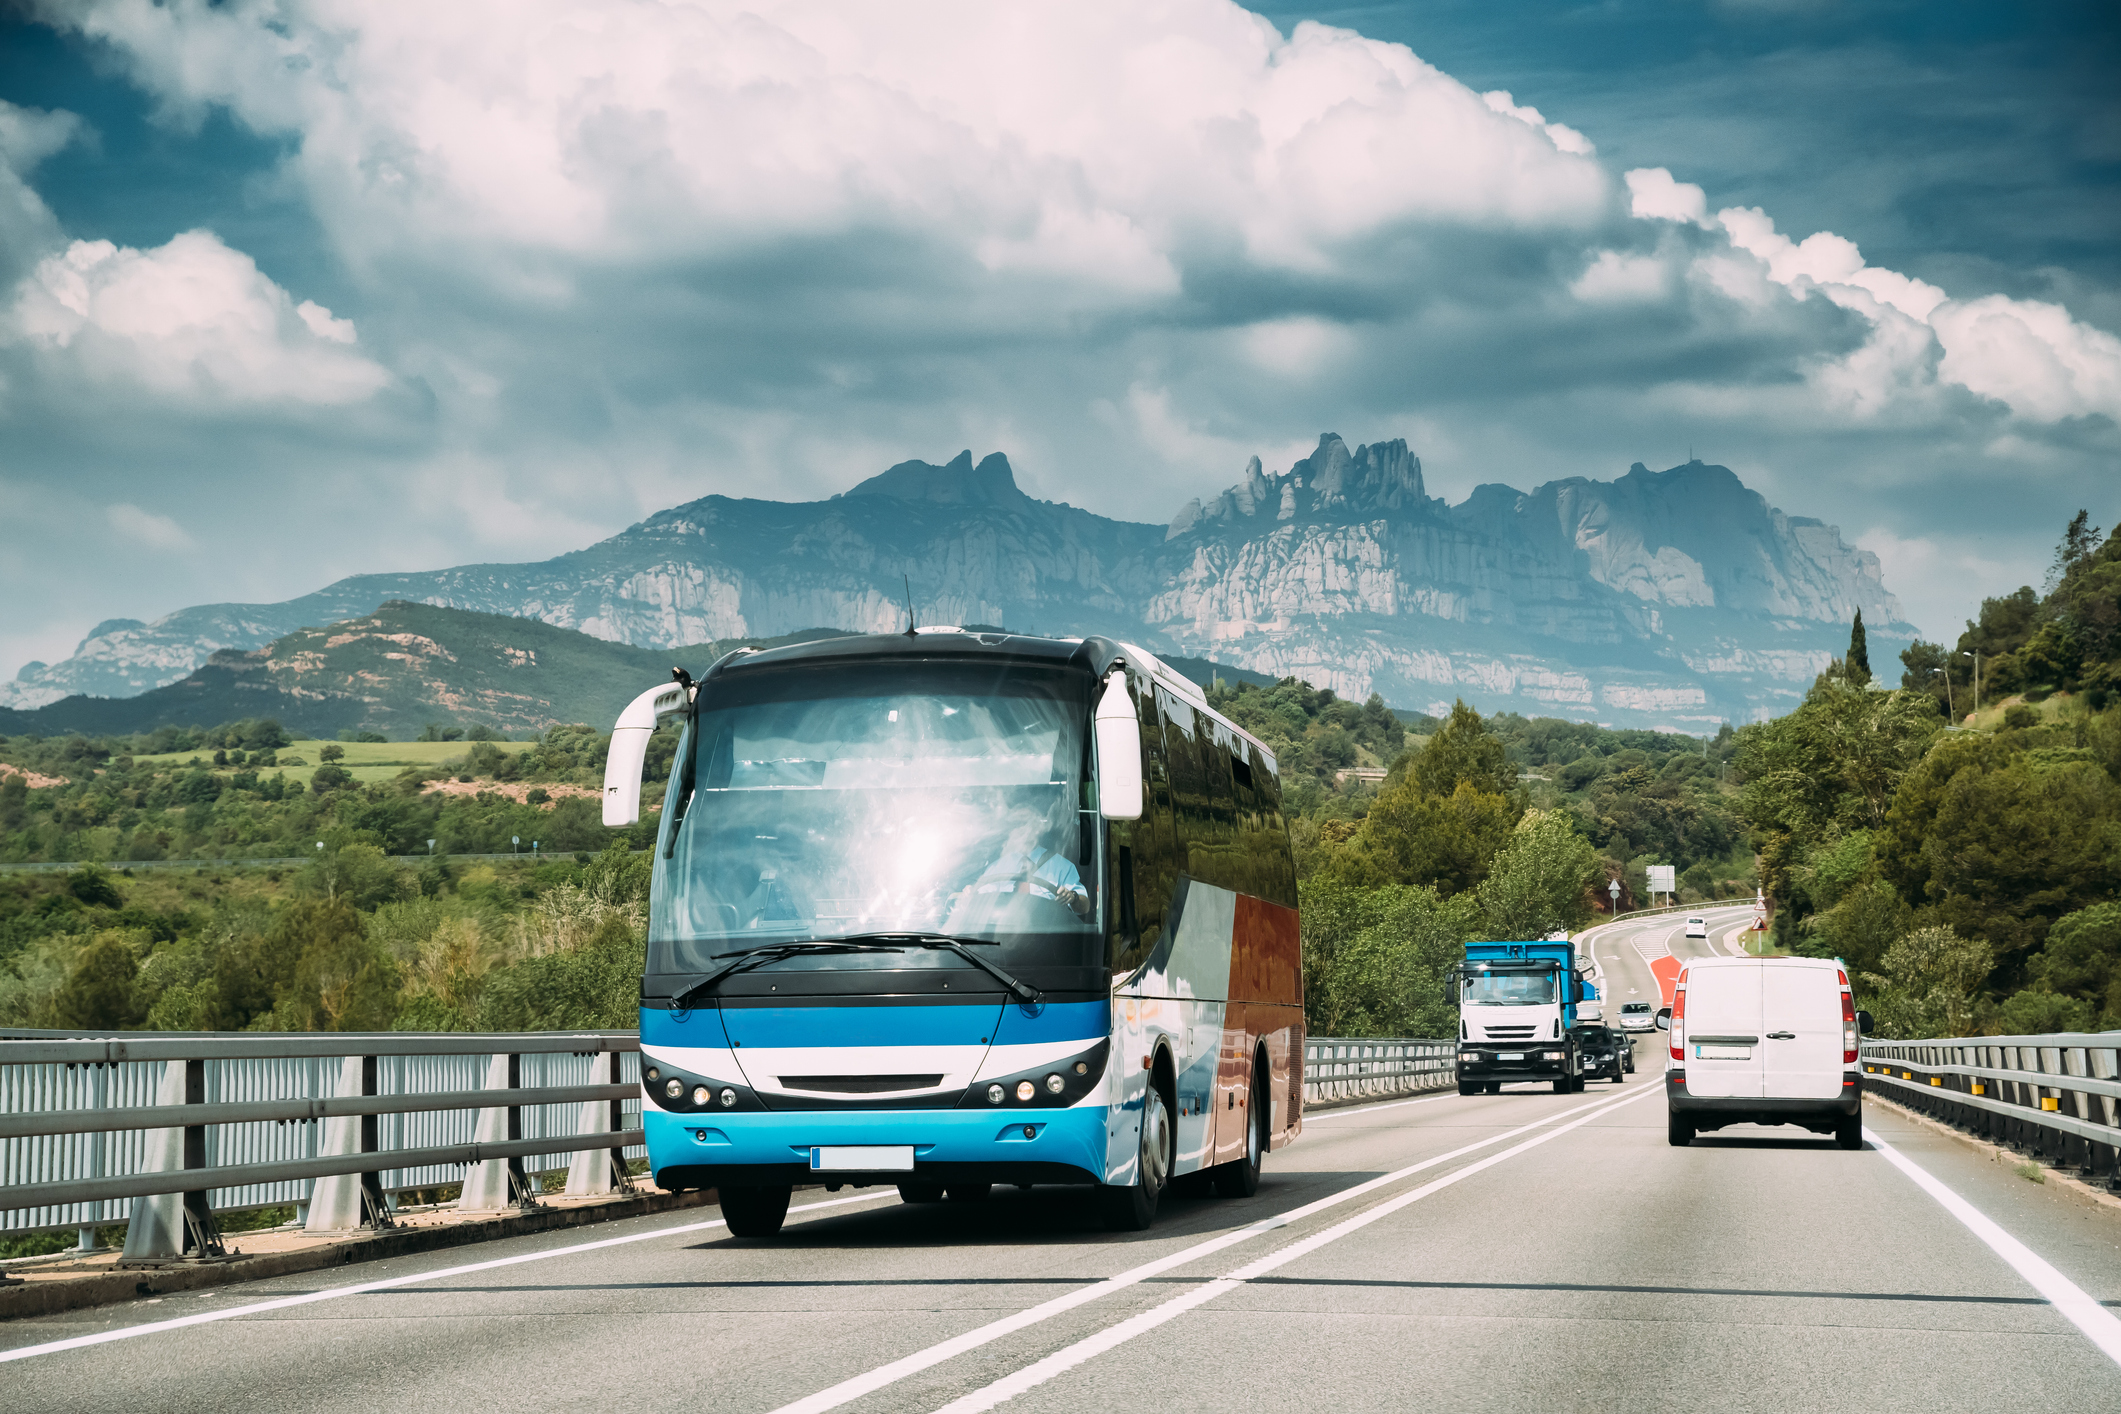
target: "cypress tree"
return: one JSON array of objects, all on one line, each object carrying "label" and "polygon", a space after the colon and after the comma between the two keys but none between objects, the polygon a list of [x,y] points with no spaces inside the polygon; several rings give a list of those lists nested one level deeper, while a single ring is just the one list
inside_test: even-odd
[{"label": "cypress tree", "polygon": [[1850,643],[1846,659],[1846,674],[1849,681],[1860,686],[1868,685],[1873,678],[1868,661],[1866,635],[1859,608],[1854,618]]}]

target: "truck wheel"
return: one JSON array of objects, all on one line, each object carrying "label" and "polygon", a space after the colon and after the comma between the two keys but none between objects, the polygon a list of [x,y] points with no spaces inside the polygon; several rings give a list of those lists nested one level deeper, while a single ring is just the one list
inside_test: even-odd
[{"label": "truck wheel", "polygon": [[1835,1137],[1838,1147],[1844,1150],[1855,1151],[1863,1148],[1862,1121],[1860,1114],[1843,1117],[1836,1126]]},{"label": "truck wheel", "polygon": [[1099,1190],[1106,1228],[1116,1231],[1143,1231],[1151,1225],[1175,1160],[1175,1130],[1170,1117],[1170,1109],[1160,1089],[1152,1082],[1145,1096],[1136,1182],[1127,1186],[1106,1185]]},{"label": "truck wheel", "polygon": [[1696,1134],[1695,1124],[1675,1113],[1668,1113],[1668,1143],[1674,1147],[1685,1147],[1691,1144]]},{"label": "truck wheel", "polygon": [[1586,1076],[1579,1074],[1571,1078],[1570,1089],[1572,1093],[1581,1093],[1586,1087]]},{"label": "truck wheel", "polygon": [[733,1187],[721,1186],[719,1190],[720,1206],[729,1231],[734,1236],[753,1238],[773,1237],[783,1226],[792,1191],[792,1185],[778,1185]]},{"label": "truck wheel", "polygon": [[1557,1094],[1565,1094],[1572,1093],[1575,1087],[1572,1078],[1565,1076],[1554,1078],[1553,1085],[1553,1091]]}]

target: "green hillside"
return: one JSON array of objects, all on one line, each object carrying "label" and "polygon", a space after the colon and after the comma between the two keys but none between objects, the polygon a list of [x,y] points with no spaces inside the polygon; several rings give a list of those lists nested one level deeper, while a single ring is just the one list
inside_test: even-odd
[{"label": "green hillside", "polygon": [[509,735],[537,733],[559,723],[608,724],[631,697],[667,678],[673,664],[698,672],[730,649],[747,644],[770,646],[833,636],[836,630],[811,630],[774,639],[736,639],[669,650],[644,650],[533,620],[394,601],[361,618],[288,634],[255,653],[222,652],[184,680],[131,699],[72,697],[34,711],[0,713],[0,731],[13,735],[132,735],[167,727],[197,727],[240,720],[273,719],[294,735],[325,738],[364,733],[407,742],[434,726],[463,728],[479,723]]}]

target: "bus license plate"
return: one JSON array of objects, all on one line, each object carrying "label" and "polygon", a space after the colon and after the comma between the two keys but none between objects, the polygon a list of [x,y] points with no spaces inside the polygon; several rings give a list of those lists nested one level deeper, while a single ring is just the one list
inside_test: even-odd
[{"label": "bus license plate", "polygon": [[1695,1049],[1696,1059],[1721,1059],[1750,1060],[1750,1048],[1745,1046],[1697,1045]]},{"label": "bus license plate", "polygon": [[1496,1059],[1500,1061],[1520,1061],[1524,1059],[1524,1053],[1497,1053]]},{"label": "bus license plate", "polygon": [[874,1146],[813,1146],[810,1150],[810,1170],[815,1171],[911,1171],[915,1168],[913,1145]]}]

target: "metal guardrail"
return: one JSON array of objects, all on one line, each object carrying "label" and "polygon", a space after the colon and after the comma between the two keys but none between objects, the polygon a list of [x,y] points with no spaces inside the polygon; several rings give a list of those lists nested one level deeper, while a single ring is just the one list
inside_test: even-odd
[{"label": "metal guardrail", "polygon": [[[195,870],[274,867],[291,868],[307,865],[315,856],[298,855],[282,857],[195,858],[169,858],[147,861],[93,860],[0,862],[0,873],[47,873],[76,871],[91,863],[109,872],[184,869]],[[424,864],[433,858],[453,862],[519,860],[542,862],[572,860],[576,851],[555,850],[542,852],[529,850],[491,853],[464,853],[385,855],[387,861],[407,866]]]},{"label": "metal guardrail", "polygon": [[570,1192],[602,1192],[623,1181],[627,1160],[643,1155],[636,1033],[131,1033],[101,1037],[20,1030],[0,1032],[0,1233],[79,1227],[128,1222],[127,1259],[214,1255],[220,1246],[214,1212],[293,1203],[312,1230],[389,1225],[394,1195],[461,1182],[460,1207],[483,1210],[534,1203],[540,1175],[566,1166]]},{"label": "metal guardrail", "polygon": [[1455,1083],[1456,1040],[1423,1038],[1307,1038],[1304,1043],[1303,1090],[1307,1102],[1438,1088]]},{"label": "metal guardrail", "polygon": [[2109,1186],[2121,1192],[2121,1031],[1895,1041],[1864,1040],[1861,1051],[1866,1087],[1876,1086],[1895,1100],[2010,1147],[2022,1149],[2062,1166],[2077,1166],[2088,1179],[2104,1176]]}]

